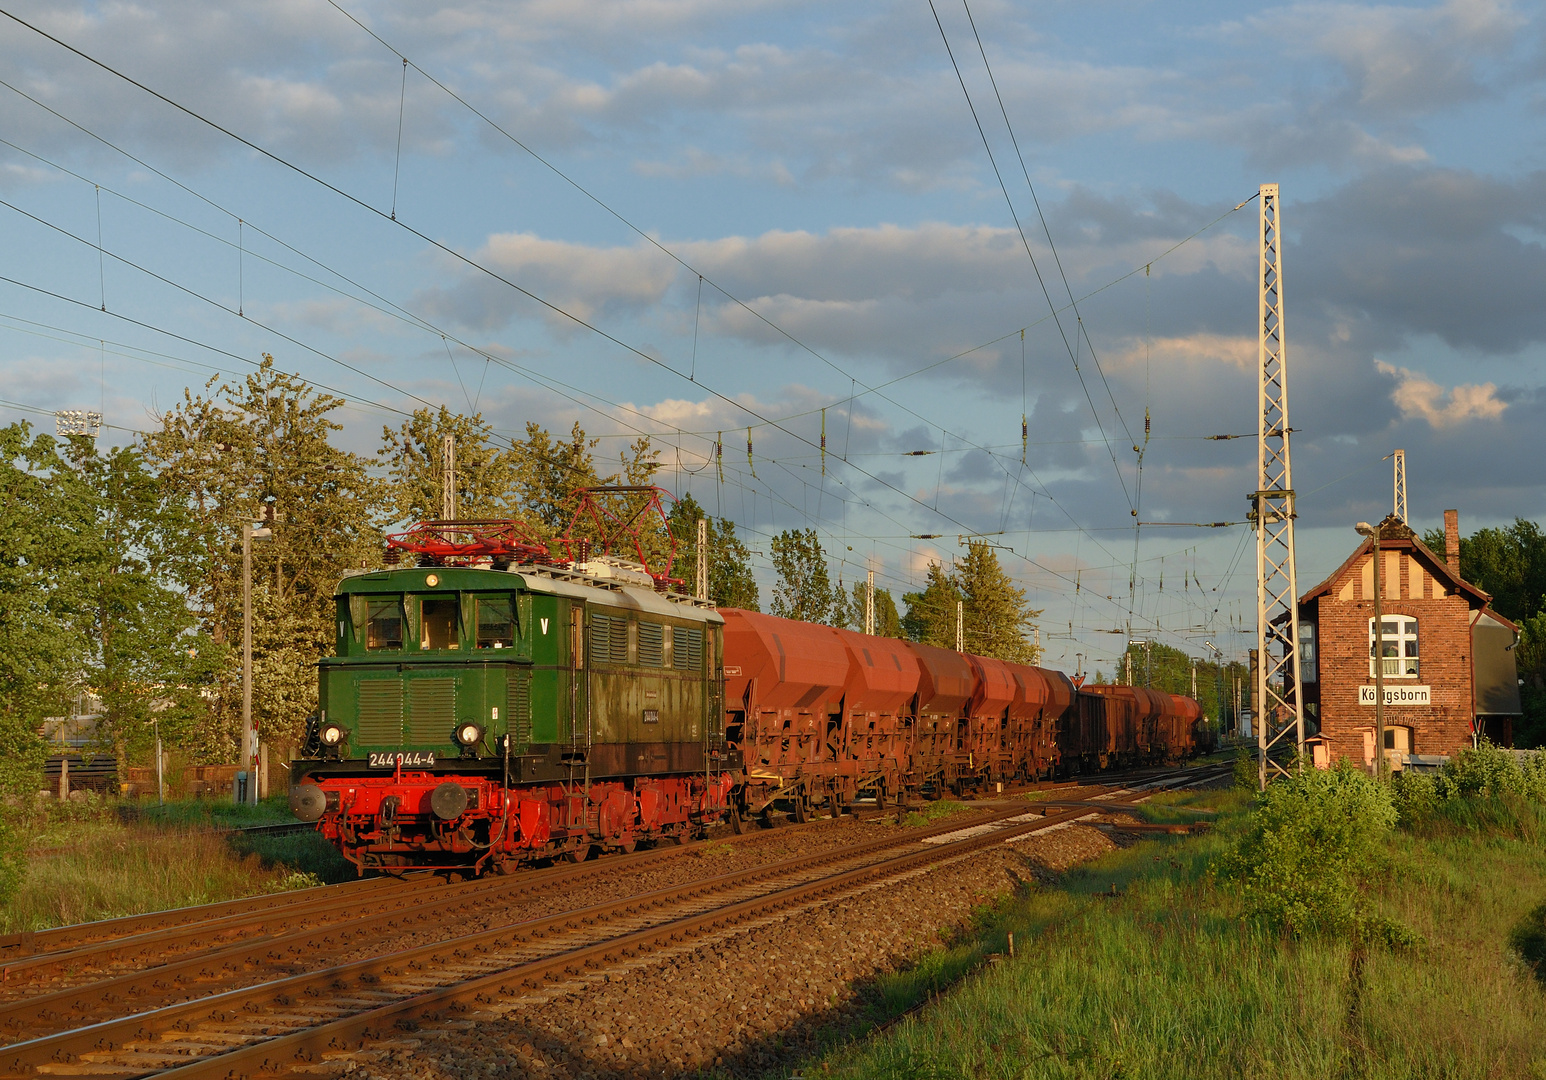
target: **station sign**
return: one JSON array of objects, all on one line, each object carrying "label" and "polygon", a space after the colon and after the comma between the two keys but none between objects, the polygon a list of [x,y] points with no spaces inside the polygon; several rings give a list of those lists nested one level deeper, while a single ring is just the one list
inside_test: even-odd
[{"label": "station sign", "polygon": [[[1389,706],[1431,706],[1431,687],[1424,685],[1385,685],[1384,690],[1384,705]],[[1376,702],[1376,688],[1372,685],[1360,685],[1359,690],[1359,705],[1372,707]]]}]

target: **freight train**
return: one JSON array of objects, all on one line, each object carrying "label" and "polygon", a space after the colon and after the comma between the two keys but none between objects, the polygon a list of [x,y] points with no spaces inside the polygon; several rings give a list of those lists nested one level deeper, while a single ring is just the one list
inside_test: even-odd
[{"label": "freight train", "polygon": [[319,664],[319,709],[306,728],[306,759],[294,764],[290,808],[321,831],[362,873],[432,868],[464,873],[507,872],[533,862],[632,851],[639,842],[682,841],[720,822],[737,826],[760,815],[840,812],[864,797],[883,805],[1140,762],[1177,762],[1207,748],[1207,730],[1195,701],[1134,686],[1077,688],[1062,672],[714,605],[671,590],[671,580],[611,557],[591,558],[584,545],[564,567],[463,552],[465,566],[422,555],[418,566],[353,573],[338,588],[336,652]]}]

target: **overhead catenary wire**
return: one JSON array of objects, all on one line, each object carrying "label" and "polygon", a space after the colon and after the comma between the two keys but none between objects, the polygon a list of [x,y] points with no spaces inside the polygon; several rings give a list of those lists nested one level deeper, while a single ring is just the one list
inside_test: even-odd
[{"label": "overhead catenary wire", "polygon": [[[999,169],[989,141],[966,84],[933,1],[929,0],[930,7],[975,124],[1004,197],[1024,249],[1030,261],[1038,284],[1050,310],[1057,310],[1015,209],[1006,184]],[[1126,500],[1131,508],[1133,501],[1120,467],[1079,366],[1075,346],[1079,340],[1077,330],[1074,343],[1070,343],[1061,321],[1054,313],[1054,321],[1089,405],[1098,429],[1106,440],[1106,447]]]},{"label": "overhead catenary wire", "polygon": [[[409,60],[417,71],[451,98],[512,143],[528,154],[542,165],[643,239],[669,257],[679,265],[705,280],[729,300],[802,350],[815,357],[828,366],[842,374],[852,376],[829,358],[802,341],[724,288],[711,278],[705,277],[701,271],[664,244],[657,238],[635,224],[620,212],[590,191],[537,152],[463,97],[419,65]],[[407,59],[406,53],[387,41],[384,37],[346,9],[335,0],[328,0],[329,4],[395,56]],[[1075,357],[1074,362],[1075,371],[1089,401],[1099,429],[1104,439],[1105,433],[1097,411],[1085,385]],[[1108,440],[1107,447],[1126,499],[1131,507],[1133,498],[1128,494],[1125,480]],[[1046,297],[1050,308],[1054,313],[1059,309],[1052,302],[1043,282],[1043,292]],[[917,417],[916,412],[890,399],[886,398],[892,404]],[[1008,199],[1007,188],[1004,188],[1005,197],[1010,203],[1011,213],[1013,217],[1013,201]],[[1016,227],[1021,233],[1022,242],[1026,241],[1016,216]],[[1058,325],[1059,333],[1063,333],[1061,323],[1053,316]],[[1118,408],[1117,413],[1119,421],[1126,427]],[[767,423],[773,426],[779,425],[771,420]],[[991,147],[988,147],[990,161],[992,158]],[[1067,345],[1067,337],[1064,333],[1065,348]],[[1047,491],[1044,494],[1056,501]],[[996,174],[998,170],[995,162],[993,166]],[[1030,255],[1028,242],[1025,248]],[[1100,371],[1101,376],[1104,382],[1104,372]],[[1032,256],[1033,268],[1035,265],[1034,255]],[[1038,281],[1041,273],[1037,268]],[[941,25],[942,38],[945,31]],[[1113,395],[1112,402],[1115,409],[1115,400]],[[947,52],[950,46],[946,39]],[[967,94],[969,104],[971,95]],[[986,137],[984,133],[984,142],[986,147]],[[965,88],[963,80],[962,85],[964,92]],[[954,65],[954,58],[952,53],[952,62]],[[1098,358],[1096,362],[1099,371]],[[1110,395],[1109,383],[1107,389]],[[962,441],[968,441],[962,436]],[[1001,188],[1003,184],[1000,176]],[[973,113],[975,119],[975,107]]]},{"label": "overhead catenary wire", "polygon": [[[360,199],[232,132],[116,70],[78,50],[8,12],[0,11],[14,21],[33,30],[71,52],[152,95],[199,121],[205,123],[263,155],[332,191],[367,210],[390,220],[390,215],[383,215],[376,209]],[[598,335],[664,369],[680,376],[681,374],[669,365],[629,345],[614,335],[580,318],[500,275],[478,264],[474,260],[458,255],[416,229],[410,228],[406,230],[426,243],[460,259],[464,263],[489,275],[548,309],[587,328]],[[773,423],[768,418],[738,402],[731,401],[710,388],[711,392],[731,406],[739,408],[755,419],[770,426],[779,426],[784,433],[797,440],[808,444],[809,440],[794,432]],[[856,469],[860,474],[901,495],[909,501],[922,505],[917,498],[889,483],[871,475],[862,469]],[[950,515],[940,512],[942,516],[964,527]],[[160,328],[148,327],[160,332]],[[295,342],[305,347],[304,343]]]}]

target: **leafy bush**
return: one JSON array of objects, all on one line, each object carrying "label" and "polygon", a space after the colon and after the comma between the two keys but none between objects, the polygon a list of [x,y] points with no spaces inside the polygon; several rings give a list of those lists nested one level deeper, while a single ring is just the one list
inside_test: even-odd
[{"label": "leafy bush", "polygon": [[1233,778],[1235,786],[1242,789],[1255,790],[1259,787],[1259,766],[1256,756],[1247,749],[1240,749],[1237,754],[1233,767]]},{"label": "leafy bush", "polygon": [[[1395,825],[1398,817],[1390,789],[1344,761],[1333,770],[1302,768],[1273,783],[1258,798],[1258,807],[1247,833],[1220,866],[1220,876],[1240,882],[1247,911],[1289,934],[1364,932],[1374,928],[1361,901],[1358,885],[1378,861],[1379,845]],[[1396,928],[1380,926],[1378,937],[1399,938]]]},{"label": "leafy bush", "polygon": [[1405,773],[1395,777],[1392,790],[1403,828],[1442,832],[1453,829],[1468,831],[1501,829],[1516,833],[1535,831],[1540,808],[1546,807],[1546,752],[1518,754],[1482,740],[1477,747],[1461,750],[1436,774]]},{"label": "leafy bush", "polygon": [[[1464,749],[1455,754],[1439,773],[1437,781],[1441,798],[1499,797],[1507,794],[1529,794],[1530,781],[1515,755],[1483,739],[1477,747]],[[1532,763],[1530,771],[1531,777],[1537,776],[1538,771]]]}]

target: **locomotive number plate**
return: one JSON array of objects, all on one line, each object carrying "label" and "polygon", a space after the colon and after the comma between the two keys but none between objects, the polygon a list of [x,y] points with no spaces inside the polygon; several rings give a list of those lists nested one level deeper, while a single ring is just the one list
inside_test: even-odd
[{"label": "locomotive number plate", "polygon": [[435,752],[398,752],[371,752],[368,756],[368,767],[394,769],[400,764],[406,767],[433,767],[435,763]]}]

